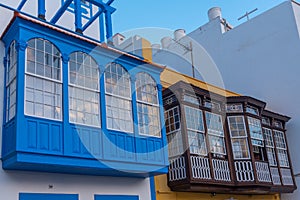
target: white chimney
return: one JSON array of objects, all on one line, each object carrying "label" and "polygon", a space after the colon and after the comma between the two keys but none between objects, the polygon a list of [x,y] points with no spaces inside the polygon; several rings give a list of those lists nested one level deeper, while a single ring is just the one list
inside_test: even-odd
[{"label": "white chimney", "polygon": [[219,7],[212,7],[212,8],[208,10],[208,15],[209,21],[211,21],[216,18],[218,17],[222,18],[221,8]]},{"label": "white chimney", "polygon": [[164,49],[167,49],[170,45],[172,42],[172,38],[168,36],[164,37],[161,39],[162,48]]},{"label": "white chimney", "polygon": [[124,42],[126,37],[119,33],[118,33],[114,35],[113,38],[113,42],[114,46],[119,46]]},{"label": "white chimney", "polygon": [[184,29],[178,29],[174,31],[174,38],[177,42],[179,40],[186,35],[186,33]]}]

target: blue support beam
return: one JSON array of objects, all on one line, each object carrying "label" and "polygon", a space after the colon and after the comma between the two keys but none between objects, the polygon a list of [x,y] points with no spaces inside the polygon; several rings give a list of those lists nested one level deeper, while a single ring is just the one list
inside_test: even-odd
[{"label": "blue support beam", "polygon": [[95,14],[94,15],[83,27],[82,30],[84,31],[98,18],[103,12],[101,9]]},{"label": "blue support beam", "polygon": [[91,3],[99,7],[103,10],[105,11],[109,11],[111,14],[116,11],[116,9],[106,4],[101,1],[97,0],[86,0],[86,1]]},{"label": "blue support beam", "polygon": [[38,18],[46,20],[45,19],[45,15],[46,11],[45,6],[45,0],[38,0]]},{"label": "blue support beam", "polygon": [[74,4],[75,20],[75,28],[76,32],[83,33],[82,22],[82,15],[81,0],[74,0]]},{"label": "blue support beam", "polygon": [[111,13],[108,11],[105,12],[106,29],[106,36],[108,44],[110,41],[111,43],[112,33],[112,24]]},{"label": "blue support beam", "polygon": [[50,20],[50,24],[51,23],[55,24],[60,18],[64,13],[69,6],[72,2],[74,0],[66,0],[65,2],[61,7],[56,13],[54,17]]},{"label": "blue support beam", "polygon": [[18,4],[17,10],[21,10],[25,4],[27,0],[22,0],[19,5]]},{"label": "blue support beam", "polygon": [[113,0],[109,0],[106,4],[109,6],[115,1]]},{"label": "blue support beam", "polygon": [[99,22],[100,36],[100,40],[101,44],[103,42],[105,42],[105,38],[104,25],[104,14],[102,13],[99,17]]}]

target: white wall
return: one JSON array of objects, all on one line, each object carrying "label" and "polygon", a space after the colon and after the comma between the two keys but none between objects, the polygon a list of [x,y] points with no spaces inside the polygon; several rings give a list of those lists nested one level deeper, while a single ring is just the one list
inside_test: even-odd
[{"label": "white wall", "polygon": [[[12,171],[3,171],[1,168],[0,173],[0,186],[1,200],[18,200],[18,193],[52,193],[75,194],[79,194],[79,200],[94,200],[94,194],[133,195],[139,195],[140,200],[150,200],[150,192],[149,179],[135,178],[104,177],[98,176],[74,175],[47,173],[32,172]],[[53,189],[49,189],[49,185],[53,185]]]},{"label": "white wall", "polygon": [[[216,19],[190,33],[189,36],[203,46],[216,64],[224,83],[226,89],[246,95],[252,96],[267,102],[267,108],[275,112],[278,112],[292,117],[291,121],[287,124],[287,135],[295,174],[300,173],[299,143],[300,139],[300,77],[300,43],[299,39],[300,21],[300,6],[294,3],[287,1],[272,9],[225,33],[220,32],[220,20]],[[300,190],[298,189],[292,194],[283,194],[282,200],[295,200],[300,199]],[[209,65],[201,65],[201,58],[196,63],[201,72],[205,68],[212,68],[215,66]],[[183,72],[186,70],[187,65],[176,66]],[[300,177],[296,177],[297,184],[300,188]],[[165,60],[176,64],[176,60]],[[173,49],[167,49],[173,51]]]}]

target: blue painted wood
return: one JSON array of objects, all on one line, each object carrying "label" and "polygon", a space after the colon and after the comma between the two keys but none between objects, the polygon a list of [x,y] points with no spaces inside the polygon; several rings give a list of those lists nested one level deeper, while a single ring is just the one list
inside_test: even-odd
[{"label": "blue painted wood", "polygon": [[139,196],[135,195],[95,195],[95,196],[94,200],[139,200]]},{"label": "blue painted wood", "polygon": [[[150,74],[159,85],[160,73],[162,69],[146,64],[139,60],[113,52],[107,49],[100,47],[95,48],[95,44],[76,38],[34,23],[18,18],[16,19],[3,37],[4,44],[9,44],[13,39],[17,39],[20,49],[17,76],[17,114],[15,119],[8,123],[4,124],[3,139],[3,166],[7,169],[15,169],[62,172],[65,173],[114,174],[116,175],[125,174],[120,172],[116,173],[115,170],[131,171],[132,173],[124,173],[128,176],[139,176],[133,173],[140,172],[144,177],[153,174],[159,174],[167,172],[166,167],[167,162],[166,143],[164,128],[162,130],[162,138],[148,137],[139,135],[137,125],[136,104],[135,93],[133,93],[133,98],[132,103],[135,128],[134,129],[134,134],[108,130],[106,128],[106,120],[104,81],[103,72],[107,63],[116,61],[122,65],[130,74],[132,78],[132,91],[135,91],[134,76],[140,72],[146,72]],[[62,55],[63,65],[63,121],[58,121],[45,119],[34,117],[24,116],[24,80],[25,50],[26,42],[32,38],[42,38],[51,42],[59,49]],[[68,107],[68,58],[71,53],[76,51],[82,51],[92,55],[99,64],[101,74],[100,85],[101,128],[70,124],[69,122]],[[163,112],[161,94],[159,90],[159,100],[161,107],[161,121],[163,124]]]},{"label": "blue painted wood", "polygon": [[77,194],[59,194],[41,193],[20,193],[19,196],[19,200],[78,200],[79,195]]}]

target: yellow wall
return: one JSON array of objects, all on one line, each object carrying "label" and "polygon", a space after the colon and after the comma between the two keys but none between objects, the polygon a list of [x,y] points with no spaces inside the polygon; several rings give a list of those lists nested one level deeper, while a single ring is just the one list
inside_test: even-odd
[{"label": "yellow wall", "polygon": [[165,68],[161,75],[161,82],[164,88],[167,88],[172,85],[178,82],[179,81],[183,81],[189,83],[198,87],[215,93],[226,97],[229,96],[240,96],[239,94],[211,85],[188,76],[177,72],[167,68]]},{"label": "yellow wall", "polygon": [[242,195],[222,194],[217,194],[213,196],[209,193],[204,193],[184,192],[172,192],[167,185],[167,175],[161,175],[155,177],[156,196],[157,200],[226,200],[231,198],[232,197],[236,200],[280,200],[280,196],[278,194],[272,195]]}]

